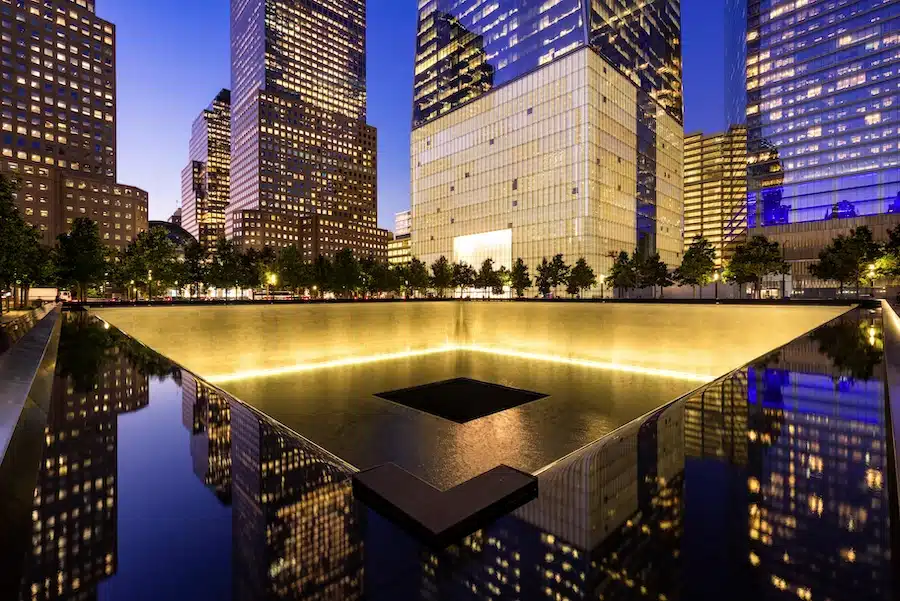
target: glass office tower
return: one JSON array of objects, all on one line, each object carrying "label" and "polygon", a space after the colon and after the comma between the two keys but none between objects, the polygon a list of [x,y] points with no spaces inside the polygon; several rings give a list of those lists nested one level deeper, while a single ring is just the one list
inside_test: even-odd
[{"label": "glass office tower", "polygon": [[697,236],[705,238],[716,248],[716,268],[722,268],[725,262],[730,259],[737,244],[741,241],[746,230],[746,180],[747,168],[746,145],[747,140],[745,127],[733,126],[728,131],[712,135],[695,134],[685,137],[684,172],[685,251]]},{"label": "glass office tower", "polygon": [[189,146],[189,163],[182,172],[182,226],[208,250],[214,250],[218,239],[224,236],[225,212],[230,196],[231,133],[230,129],[231,103],[230,91],[223,89],[194,121]]},{"label": "glass office tower", "polygon": [[611,265],[610,253],[641,247],[671,264],[679,263],[682,250],[681,148],[683,140],[681,88],[680,9],[679,1],[563,0],[552,2],[533,0],[425,0],[420,2],[415,75],[411,158],[412,180],[412,254],[428,262],[443,256],[476,264],[488,258],[508,267],[517,256],[533,266],[545,256],[563,253],[571,261],[581,256],[602,273]]},{"label": "glass office tower", "polygon": [[360,256],[386,259],[386,231],[377,228],[376,182],[376,129],[366,124],[365,0],[231,0],[232,120],[231,202],[226,213],[225,235],[245,247],[298,245],[310,261],[320,254],[330,256],[344,248],[351,248]]},{"label": "glass office tower", "polygon": [[[744,0],[742,7],[729,11],[729,30],[746,31],[745,62],[746,121],[748,129],[748,223],[751,233],[763,233],[786,244],[786,257],[795,264],[794,278],[809,287],[808,265],[834,236],[858,225],[868,225],[881,237],[889,226],[900,222],[900,132],[900,0],[811,0],[804,2],[765,0]],[[729,49],[728,63],[738,73],[742,57],[738,48]],[[742,91],[730,88],[728,105],[740,104]]]}]

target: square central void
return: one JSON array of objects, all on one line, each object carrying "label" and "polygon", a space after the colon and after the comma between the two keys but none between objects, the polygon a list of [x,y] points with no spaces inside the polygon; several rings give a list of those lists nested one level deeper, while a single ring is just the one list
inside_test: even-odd
[{"label": "square central void", "polygon": [[392,391],[377,393],[375,396],[444,418],[461,424],[549,396],[544,394],[485,382],[463,377],[451,379]]},{"label": "square central void", "polygon": [[432,354],[221,382],[221,387],[362,470],[391,461],[441,489],[449,488],[502,464],[531,473],[698,386],[698,381],[465,350],[454,350]]}]

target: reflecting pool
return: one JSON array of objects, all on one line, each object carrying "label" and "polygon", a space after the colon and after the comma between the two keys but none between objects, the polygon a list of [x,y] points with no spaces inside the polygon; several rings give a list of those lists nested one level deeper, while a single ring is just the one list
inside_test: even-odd
[{"label": "reflecting pool", "polygon": [[[20,590],[20,599],[182,600],[507,599],[773,599],[885,600],[894,598],[881,313],[859,308],[671,404],[646,400],[649,412],[636,420],[610,418],[603,408],[557,425],[590,430],[594,421],[610,423],[596,430],[602,437],[538,470],[539,498],[443,550],[425,547],[352,497],[354,466],[268,417],[87,314],[66,314],[41,469],[35,493],[32,533]],[[508,373],[502,356],[485,363],[470,356],[446,354],[408,359],[409,363],[326,385],[344,393],[366,379],[380,391],[415,384],[416,372],[466,367],[472,377],[489,378],[481,369]],[[369,416],[365,428],[345,426],[344,438],[367,436],[389,448],[426,446],[435,456],[458,452],[448,441],[411,440],[389,419]],[[574,365],[534,368],[508,385],[541,392],[586,386],[611,372],[580,374]],[[318,372],[286,376],[298,396],[322,386]],[[541,437],[547,416],[532,415],[532,436]],[[526,420],[522,407],[538,407],[543,399],[499,413]],[[307,414],[312,439],[323,411],[312,408]],[[268,396],[269,377],[255,382],[260,400]],[[679,394],[670,379],[659,385]]]}]

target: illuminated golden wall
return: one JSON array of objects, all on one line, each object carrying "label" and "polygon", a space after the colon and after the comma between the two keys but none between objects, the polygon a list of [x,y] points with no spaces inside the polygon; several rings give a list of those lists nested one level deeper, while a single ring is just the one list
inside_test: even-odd
[{"label": "illuminated golden wall", "polygon": [[558,303],[493,303],[456,301],[419,303],[411,302],[317,305],[114,308],[96,310],[97,315],[205,378],[253,370],[269,369],[400,352],[462,346],[513,353],[529,353],[560,359],[586,360],[645,369],[670,370],[703,376],[716,376],[740,366],[845,311],[843,307]]},{"label": "illuminated golden wall", "polygon": [[[608,272],[611,264],[610,252],[631,251],[636,247],[637,87],[590,48],[585,48],[551,63],[414,130],[411,141],[412,219],[412,254],[430,264],[442,255],[457,261],[455,239],[512,230],[511,256],[493,256],[495,264],[506,264],[520,256],[532,269],[543,259],[562,252],[570,263],[583,256],[598,274]],[[682,127],[660,107],[656,116],[656,204],[657,246],[663,260],[673,266],[679,265],[682,248]]]}]

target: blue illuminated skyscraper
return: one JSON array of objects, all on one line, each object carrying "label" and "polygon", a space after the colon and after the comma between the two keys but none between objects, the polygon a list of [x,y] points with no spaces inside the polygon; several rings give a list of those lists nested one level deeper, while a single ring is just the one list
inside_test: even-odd
[{"label": "blue illuminated skyscraper", "polygon": [[[821,247],[835,235],[856,226],[867,225],[880,237],[887,228],[900,222],[900,131],[900,0],[728,0],[728,36],[747,43],[728,43],[726,69],[726,109],[729,122],[739,120],[742,106],[748,130],[748,224],[751,232],[771,236],[785,244],[787,258],[795,263],[794,279],[808,278],[807,266]],[[822,227],[793,226],[823,221]],[[812,244],[811,231],[817,232],[818,243]],[[744,89],[738,84],[743,74]]]}]

